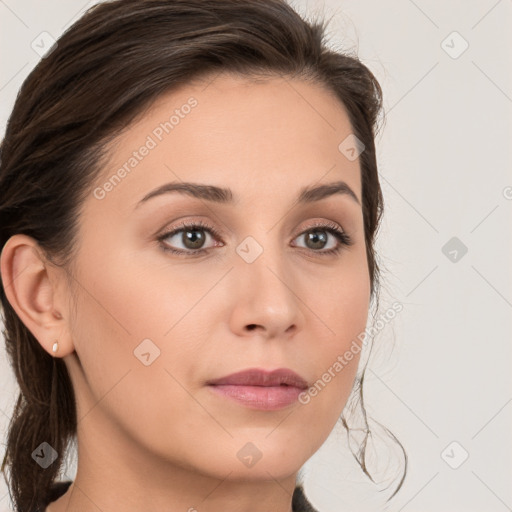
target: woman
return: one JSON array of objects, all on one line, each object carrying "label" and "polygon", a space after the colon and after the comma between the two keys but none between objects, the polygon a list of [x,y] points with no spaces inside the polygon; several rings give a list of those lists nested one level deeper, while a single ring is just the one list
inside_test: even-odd
[{"label": "woman", "polygon": [[[2,470],[9,469],[9,487],[16,510],[73,510],[312,511],[298,479],[299,470],[324,442],[340,417],[350,433],[343,411],[352,391],[362,397],[362,373],[357,373],[370,304],[377,299],[378,270],[373,243],[383,206],[376,164],[374,138],[382,91],[372,73],[356,58],[334,52],[324,45],[324,23],[307,23],[283,0],[116,0],[95,6],[66,32],[24,82],[10,118],[1,148],[0,201],[1,294],[7,350],[21,390],[10,427]],[[78,454],[75,481],[56,482],[66,450],[76,435]],[[367,473],[363,441],[355,456]]]}]

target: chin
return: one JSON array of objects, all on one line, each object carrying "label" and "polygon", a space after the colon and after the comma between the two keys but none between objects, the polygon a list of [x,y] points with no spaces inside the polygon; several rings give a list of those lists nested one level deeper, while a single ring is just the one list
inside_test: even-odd
[{"label": "chin", "polygon": [[282,479],[289,477],[297,473],[309,457],[312,449],[306,451],[305,443],[291,442],[288,435],[286,440],[275,433],[269,435],[269,431],[261,432],[257,435],[238,437],[230,443],[231,447],[227,448],[232,456],[223,458],[226,465],[226,472],[232,471],[229,479],[255,479],[259,480]]}]

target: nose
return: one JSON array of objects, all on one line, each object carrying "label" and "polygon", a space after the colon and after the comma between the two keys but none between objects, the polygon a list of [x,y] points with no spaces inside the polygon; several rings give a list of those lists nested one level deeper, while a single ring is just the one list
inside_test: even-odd
[{"label": "nose", "polygon": [[284,255],[273,253],[267,248],[255,261],[249,263],[241,258],[237,263],[233,273],[232,310],[230,323],[232,331],[241,336],[256,335],[263,336],[268,339],[273,338],[288,337],[301,328],[303,321],[301,305],[303,304],[294,289],[294,280],[292,271],[284,260]]}]

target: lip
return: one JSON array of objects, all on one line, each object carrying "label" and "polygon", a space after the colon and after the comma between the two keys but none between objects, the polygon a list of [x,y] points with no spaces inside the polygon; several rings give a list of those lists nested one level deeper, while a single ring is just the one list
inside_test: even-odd
[{"label": "lip", "polygon": [[308,387],[307,381],[291,369],[281,368],[271,371],[255,368],[251,368],[217,379],[206,382],[210,389],[216,393],[233,400],[246,407],[263,410],[274,410],[284,408],[296,402],[300,393]]}]

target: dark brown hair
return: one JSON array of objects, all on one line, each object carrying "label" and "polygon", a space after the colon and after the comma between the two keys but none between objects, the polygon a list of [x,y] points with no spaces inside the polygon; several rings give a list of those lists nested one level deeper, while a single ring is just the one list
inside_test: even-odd
[{"label": "dark brown hair", "polygon": [[[214,77],[223,71],[249,77],[296,77],[319,84],[334,94],[346,108],[354,134],[365,144],[360,160],[365,239],[372,298],[378,301],[379,269],[375,258],[374,243],[383,208],[383,200],[378,177],[374,139],[382,102],[380,86],[371,72],[356,56],[328,49],[325,40],[326,21],[307,22],[283,0],[114,0],[95,5],[60,37],[55,48],[40,61],[24,82],[14,105],[0,149],[0,250],[12,235],[20,233],[34,238],[49,261],[69,270],[73,260],[79,209],[100,173],[108,144],[148,109],[159,96],[199,78]],[[20,390],[9,427],[6,451],[1,469],[10,468],[9,488],[16,511],[31,511],[39,499],[47,500],[77,426],[74,392],[65,364],[47,353],[18,317],[6,297],[5,288],[11,283],[2,283],[0,290],[6,347]],[[58,452],[58,459],[45,470],[33,461],[32,452],[44,440]],[[368,476],[364,442],[354,455]],[[356,383],[361,404],[364,373]]]}]

